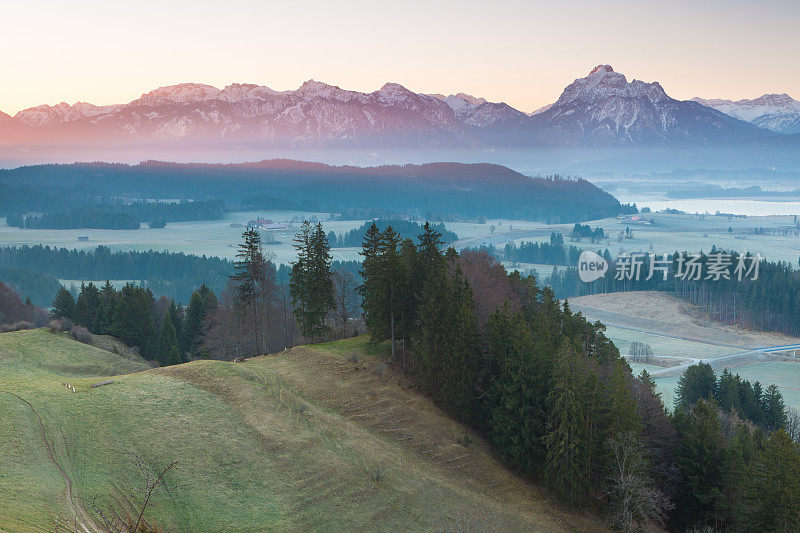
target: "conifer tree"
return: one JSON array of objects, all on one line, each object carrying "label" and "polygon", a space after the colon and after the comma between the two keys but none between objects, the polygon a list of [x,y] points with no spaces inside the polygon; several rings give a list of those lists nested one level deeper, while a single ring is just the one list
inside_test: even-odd
[{"label": "conifer tree", "polygon": [[709,364],[703,362],[688,367],[679,379],[677,388],[675,394],[675,403],[676,409],[686,409],[701,399],[709,399],[714,395],[716,384],[716,378],[713,370]]},{"label": "conifer tree", "polygon": [[313,230],[307,220],[295,240],[295,247],[298,253],[298,258],[292,265],[290,276],[290,293],[294,307],[293,313],[304,336],[312,338],[324,336],[329,330],[326,320],[328,314],[335,306],[334,289],[331,268],[330,246],[320,222]]},{"label": "conifer tree", "polygon": [[155,346],[156,334],[153,313],[154,298],[151,291],[137,286],[132,283],[127,283],[117,295],[114,307],[110,333],[129,345],[138,347],[145,358],[152,359]]},{"label": "conifer tree", "polygon": [[589,374],[582,359],[568,343],[564,343],[560,352],[554,382],[549,401],[551,409],[545,441],[547,450],[544,471],[546,481],[558,497],[577,505],[585,504],[588,494],[591,465],[591,429],[586,400],[588,391],[587,385]]},{"label": "conifer tree", "polygon": [[261,277],[265,261],[262,252],[260,235],[252,226],[242,234],[243,240],[236,255],[237,260],[234,264],[234,273],[230,276],[236,285],[236,291],[238,303],[245,308],[252,304],[257,297],[257,280]]},{"label": "conifer tree", "polygon": [[690,527],[713,526],[722,497],[722,490],[724,483],[723,461],[725,445],[716,407],[708,401],[700,399],[691,408],[678,410],[676,424],[680,437],[680,441],[676,454],[676,461],[679,468],[681,484],[677,492],[676,508],[673,518],[675,528],[682,530]]},{"label": "conifer tree", "polygon": [[111,332],[113,320],[113,311],[115,304],[117,291],[108,279],[100,291],[100,303],[98,311],[98,317],[97,334],[106,334]]},{"label": "conifer tree", "polygon": [[159,335],[157,340],[155,352],[155,358],[161,366],[167,366],[182,363],[171,309],[168,309],[164,317]]},{"label": "conifer tree", "polygon": [[67,289],[62,286],[57,292],[52,304],[52,308],[50,314],[51,318],[57,319],[58,318],[65,318],[72,319],[74,314],[76,303],[71,293]]},{"label": "conifer tree", "polygon": [[762,450],[757,453],[747,486],[748,501],[751,509],[748,526],[753,531],[800,531],[800,449],[783,430],[777,430],[772,434]]},{"label": "conifer tree", "polygon": [[623,359],[617,359],[613,364],[612,372],[610,377],[609,390],[610,397],[608,431],[610,436],[620,433],[632,433],[637,434],[641,429],[639,417],[636,410],[636,405],[631,392],[629,376]]},{"label": "conifer tree", "polygon": [[510,316],[507,308],[495,312],[486,324],[486,332],[491,379],[487,399],[488,431],[493,444],[506,462],[513,465],[526,475],[532,476],[540,471],[545,459],[544,437],[546,433],[547,413],[545,402],[549,379],[549,372],[545,365],[541,354],[535,347],[533,335],[520,313]]},{"label": "conifer tree", "polygon": [[378,342],[386,338],[383,299],[382,271],[383,267],[380,252],[381,233],[374,222],[367,230],[362,245],[362,253],[363,259],[360,273],[363,281],[358,290],[362,297],[362,306],[365,324],[373,341]]},{"label": "conifer tree", "polygon": [[179,346],[182,353],[186,354],[190,357],[196,357],[200,344],[200,336],[205,321],[209,314],[217,308],[218,302],[214,292],[203,283],[200,288],[194,291],[191,296],[190,301],[185,313],[184,321],[179,338]]},{"label": "conifer tree", "polygon": [[100,305],[101,301],[99,289],[91,282],[87,285],[82,285],[81,291],[78,297],[75,308],[74,319],[76,323],[84,326],[93,333],[98,333],[98,317],[100,310]]},{"label": "conifer tree", "polygon": [[382,268],[381,284],[382,288],[381,292],[384,296],[383,304],[386,310],[383,314],[388,316],[389,321],[388,326],[391,342],[391,359],[395,360],[396,350],[396,336],[397,318],[400,308],[400,293],[404,276],[402,270],[399,246],[401,242],[401,236],[395,232],[390,224],[380,237],[378,251]]},{"label": "conifer tree", "polygon": [[767,431],[774,431],[783,427],[786,417],[785,405],[781,394],[777,386],[773,384],[768,386],[763,396],[762,403],[764,415],[764,426]]}]

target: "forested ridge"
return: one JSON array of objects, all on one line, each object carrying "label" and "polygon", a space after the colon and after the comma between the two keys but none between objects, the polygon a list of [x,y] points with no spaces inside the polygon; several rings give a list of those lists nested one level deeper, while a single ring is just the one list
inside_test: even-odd
[{"label": "forested ridge", "polygon": [[374,226],[364,238],[363,307],[366,327],[375,340],[391,339],[401,350],[393,354],[415,378],[418,387],[452,415],[484,433],[505,462],[523,474],[543,484],[570,505],[595,508],[616,528],[632,532],[654,522],[675,531],[708,528],[732,531],[796,530],[800,525],[800,457],[800,414],[787,412],[776,386],[762,387],[725,372],[718,379],[707,365],[690,366],[680,381],[674,414],[667,410],[646,370],[635,378],[615,346],[603,335],[604,327],[571,312],[567,301],[561,306],[550,288],[539,286],[535,278],[509,274],[487,254],[473,251],[439,253],[436,233],[427,225],[417,244],[400,238],[390,227],[382,233]]},{"label": "forested ridge", "polygon": [[622,206],[614,197],[582,179],[569,179],[560,177],[530,178],[498,165],[446,163],[374,167],[340,167],[304,162],[275,160],[248,164],[226,165],[178,164],[148,162],[133,166],[116,164],[38,165],[0,171],[0,188],[7,194],[0,196],[0,215],[67,211],[99,197],[170,198],[201,200],[221,200],[228,206],[246,205],[255,208],[276,207],[276,199],[287,202],[286,206],[310,208],[339,214],[354,209],[377,209],[384,213],[407,214],[428,218],[430,213],[445,216],[508,218],[562,222],[597,219],[635,210],[633,206]]}]

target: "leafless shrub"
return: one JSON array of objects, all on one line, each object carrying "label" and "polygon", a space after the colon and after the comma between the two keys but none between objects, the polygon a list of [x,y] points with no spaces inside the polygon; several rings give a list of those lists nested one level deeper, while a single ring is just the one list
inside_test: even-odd
[{"label": "leafless shrub", "polygon": [[70,330],[70,335],[76,340],[84,344],[93,345],[93,335],[89,332],[87,328],[79,325],[74,325]]},{"label": "leafless shrub", "polygon": [[35,327],[34,323],[27,321],[18,321],[11,324],[4,324],[0,325],[0,333],[19,331],[23,330],[32,329]]},{"label": "leafless shrub", "polygon": [[360,355],[358,351],[354,351],[349,354],[348,359],[349,362],[354,364],[358,364],[360,360]]},{"label": "leafless shrub", "polygon": [[68,331],[73,327],[73,323],[70,319],[61,317],[56,319],[50,320],[48,327],[52,333],[58,333]]},{"label": "leafless shrub", "polygon": [[131,461],[139,473],[141,480],[141,485],[129,491],[119,491],[111,505],[104,505],[96,499],[83,502],[86,508],[98,522],[100,528],[111,533],[161,533],[161,529],[147,521],[146,514],[152,503],[152,498],[159,492],[171,490],[165,479],[170,470],[176,467],[178,461],[173,461],[163,468],[157,471],[151,469],[147,462],[136,453],[128,452]]}]

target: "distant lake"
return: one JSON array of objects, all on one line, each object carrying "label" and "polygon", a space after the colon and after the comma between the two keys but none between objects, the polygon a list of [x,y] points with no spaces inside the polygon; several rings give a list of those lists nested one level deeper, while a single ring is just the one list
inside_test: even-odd
[{"label": "distant lake", "polygon": [[622,204],[635,202],[639,208],[649,207],[654,211],[659,211],[667,208],[676,209],[690,213],[708,213],[713,214],[717,211],[736,214],[752,216],[787,215],[800,215],[800,200],[780,201],[775,199],[761,200],[714,198],[688,199],[669,199],[662,196],[655,196],[649,197],[632,194],[614,194]]}]

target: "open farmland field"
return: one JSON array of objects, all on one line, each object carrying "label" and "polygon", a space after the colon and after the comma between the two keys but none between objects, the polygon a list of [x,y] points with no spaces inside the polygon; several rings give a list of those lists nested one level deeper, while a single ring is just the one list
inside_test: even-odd
[{"label": "open farmland field", "polygon": [[[454,245],[456,249],[492,244],[501,249],[509,242],[519,243],[529,241],[548,242],[552,231],[564,234],[566,243],[590,250],[607,249],[614,255],[622,251],[653,251],[657,253],[671,252],[679,249],[691,252],[708,251],[714,244],[719,248],[757,253],[771,260],[784,260],[796,264],[800,255],[800,237],[793,235],[782,236],[752,235],[752,228],[761,227],[769,229],[793,227],[793,216],[732,218],[710,215],[700,219],[693,215],[677,215],[654,213],[645,216],[655,221],[655,225],[630,225],[613,218],[585,222],[603,228],[608,238],[599,243],[591,243],[587,238],[579,242],[569,242],[572,225],[513,220],[489,220],[485,223],[445,222],[446,227],[458,235],[459,239]],[[230,224],[242,224],[253,218],[264,217],[279,223],[287,223],[291,228],[270,232],[280,245],[265,245],[265,250],[275,255],[276,262],[285,263],[295,259],[291,243],[301,221],[307,218],[322,220],[325,231],[340,234],[362,225],[365,221],[330,221],[327,213],[309,213],[294,211],[228,212],[222,220],[170,223],[163,229],[151,230],[144,225],[140,230],[23,230],[0,223],[0,247],[38,244],[79,249],[107,245],[113,250],[165,250],[230,258],[234,257],[243,229]],[[336,248],[332,250],[335,260],[359,259],[358,248]],[[619,241],[616,236],[628,226],[633,230],[633,238]],[[89,236],[89,241],[78,241],[78,236]]]},{"label": "open farmland field", "polygon": [[[661,292],[620,292],[569,299],[569,304],[574,312],[580,311],[591,320],[600,320],[607,325],[606,335],[619,347],[621,355],[628,355],[631,342],[638,342],[650,345],[655,357],[674,358],[685,365],[693,361],[703,360],[712,364],[718,373],[727,368],[747,379],[760,381],[764,386],[774,384],[780,387],[787,405],[800,410],[800,361],[773,361],[767,356],[725,359],[715,362],[719,358],[759,348],[798,343],[798,339],[783,334],[752,331],[713,322],[700,310],[681,300]],[[674,393],[682,367],[677,372],[664,371],[664,367],[632,362],[631,366],[636,374],[645,369],[652,374],[667,406],[672,408]]]},{"label": "open farmland field", "polygon": [[[276,356],[257,357],[238,364],[207,360],[153,370],[139,360],[124,358],[41,329],[0,334],[0,429],[7,438],[0,450],[0,531],[52,531],[55,518],[74,519],[81,531],[97,531],[96,516],[82,503],[96,500],[103,507],[114,497],[128,497],[142,481],[126,453],[134,452],[155,470],[177,460],[165,479],[168,490],[157,493],[146,519],[170,531],[235,531],[426,530],[587,531],[601,529],[586,518],[563,511],[537,489],[498,464],[484,441],[407,387],[399,375],[383,364],[385,347],[369,346],[363,338],[293,349]],[[111,379],[113,383],[93,389],[90,384]],[[62,382],[73,385],[78,392],[68,392]]]},{"label": "open farmland field", "polygon": [[[139,230],[104,230],[94,229],[48,230],[22,229],[8,226],[4,221],[0,226],[0,246],[14,246],[39,244],[76,249],[92,249],[100,245],[108,246],[112,250],[165,250],[233,259],[245,227],[231,227],[231,223],[244,225],[251,219],[260,217],[289,225],[288,229],[271,231],[271,236],[282,244],[275,245],[269,244],[264,246],[265,252],[273,254],[277,263],[288,263],[296,257],[291,241],[304,219],[326,220],[329,215],[321,213],[306,213],[293,211],[228,212],[222,220],[169,223],[164,229],[149,229],[145,223]],[[360,226],[365,221],[325,221],[324,225],[326,232],[333,231],[338,234]],[[358,259],[357,250],[344,248],[331,250],[335,260]],[[78,236],[89,236],[89,241],[78,241]]]},{"label": "open farmland field", "polygon": [[[508,242],[518,243],[527,241],[548,242],[552,231],[564,234],[566,243],[594,251],[608,249],[613,257],[622,252],[670,253],[677,250],[690,252],[709,251],[713,245],[721,249],[759,253],[764,257],[773,261],[788,261],[795,266],[800,256],[800,237],[796,235],[753,235],[753,229],[757,227],[768,230],[795,229],[793,215],[775,216],[749,216],[745,218],[710,215],[652,213],[641,215],[648,221],[652,220],[654,224],[634,224],[611,218],[583,222],[590,225],[603,228],[607,238],[598,243],[591,243],[588,238],[578,242],[569,242],[572,224],[558,224],[552,225],[536,222],[489,220],[484,224],[448,223],[447,227],[457,233],[461,239],[456,243],[456,248],[473,247],[492,244],[501,248]],[[617,236],[630,227],[634,237],[620,241]]]}]

